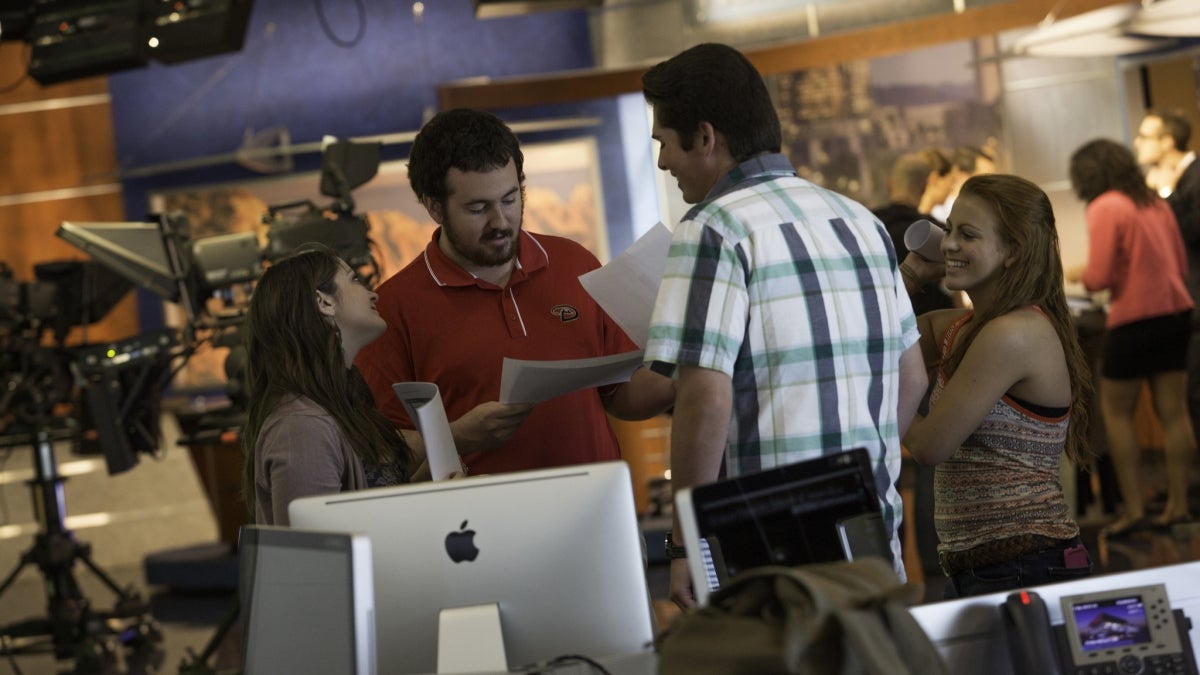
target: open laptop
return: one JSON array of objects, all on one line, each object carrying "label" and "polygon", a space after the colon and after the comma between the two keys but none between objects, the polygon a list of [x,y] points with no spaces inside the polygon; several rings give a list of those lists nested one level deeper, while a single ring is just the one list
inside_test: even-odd
[{"label": "open laptop", "polygon": [[700,486],[680,489],[675,495],[676,507],[685,541],[696,601],[706,605],[709,594],[742,570],[763,565],[796,565],[843,560],[872,555],[891,561],[890,538],[885,531],[867,450],[859,448]]}]

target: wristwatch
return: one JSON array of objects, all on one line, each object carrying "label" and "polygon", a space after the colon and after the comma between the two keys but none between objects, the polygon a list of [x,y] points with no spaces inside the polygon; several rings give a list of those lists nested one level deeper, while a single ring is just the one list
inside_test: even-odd
[{"label": "wristwatch", "polygon": [[674,544],[673,540],[672,531],[668,530],[665,535],[664,548],[666,556],[669,560],[681,559],[687,557],[686,547]]}]

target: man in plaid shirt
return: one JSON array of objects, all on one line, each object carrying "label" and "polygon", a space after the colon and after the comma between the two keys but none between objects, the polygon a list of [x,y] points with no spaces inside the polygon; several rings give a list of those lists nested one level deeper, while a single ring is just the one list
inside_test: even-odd
[{"label": "man in plaid shirt", "polygon": [[[900,442],[927,386],[916,323],[886,228],[863,205],[800,178],[782,153],[779,121],[761,76],[745,56],[726,45],[701,44],[653,67],[643,77],[644,94],[654,113],[652,136],[660,145],[658,166],[675,177],[687,203],[694,205],[675,229],[652,320],[646,356],[653,370],[678,379],[671,445],[672,484],[677,488],[712,482],[722,473],[737,475],[858,447],[869,450],[897,571],[904,575],[897,533],[903,508],[896,488],[901,456]],[[671,561],[671,596],[682,607],[694,605],[686,559]],[[677,526],[668,544],[682,544]]]}]

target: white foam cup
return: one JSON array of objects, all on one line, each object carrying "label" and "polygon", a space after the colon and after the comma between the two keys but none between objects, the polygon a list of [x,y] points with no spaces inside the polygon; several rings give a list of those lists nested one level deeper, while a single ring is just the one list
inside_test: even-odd
[{"label": "white foam cup", "polygon": [[944,229],[926,219],[921,219],[912,223],[904,233],[904,244],[908,250],[929,261],[939,262],[943,260],[940,245],[945,233]]}]

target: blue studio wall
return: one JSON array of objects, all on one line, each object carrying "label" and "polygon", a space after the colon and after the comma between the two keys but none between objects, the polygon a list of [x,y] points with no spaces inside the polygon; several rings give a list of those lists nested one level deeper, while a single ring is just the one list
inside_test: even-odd
[{"label": "blue studio wall", "polygon": [[[360,137],[418,130],[425,116],[436,108],[436,86],[443,82],[477,76],[504,77],[592,67],[593,63],[586,14],[581,11],[544,12],[506,18],[475,19],[472,0],[426,0],[422,20],[416,20],[410,0],[255,0],[241,52],[111,74],[109,81],[118,158],[128,218],[135,220],[145,217],[148,192],[178,187],[243,180],[262,176],[231,161],[196,161],[235,152],[247,134],[275,127],[286,127],[292,144],[317,142],[325,135]],[[615,255],[634,239],[616,100],[607,99],[497,112],[508,121],[586,117],[601,118],[601,125],[579,130],[521,136],[525,142],[584,135],[597,138],[610,249]],[[295,172],[315,171],[321,159],[316,152],[295,156]],[[408,145],[384,145],[384,161],[406,157]]]}]

